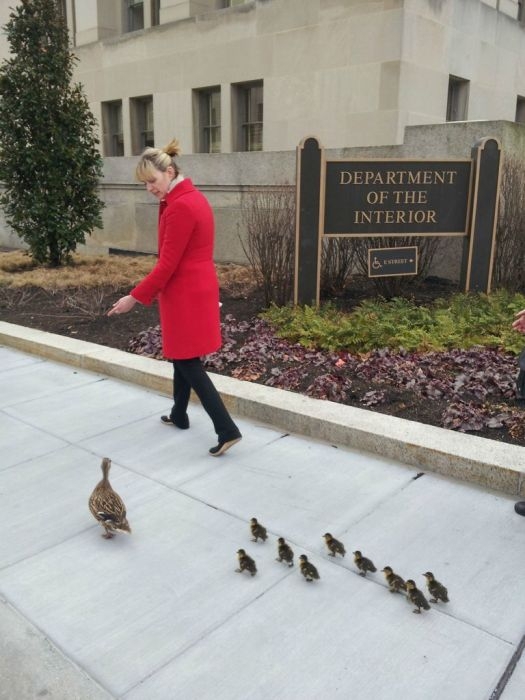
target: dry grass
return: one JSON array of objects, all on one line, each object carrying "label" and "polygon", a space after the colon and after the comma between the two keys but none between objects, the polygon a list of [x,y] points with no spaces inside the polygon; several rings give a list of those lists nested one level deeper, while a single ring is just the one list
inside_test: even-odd
[{"label": "dry grass", "polygon": [[[53,268],[35,265],[24,251],[0,252],[0,288],[11,288],[38,287],[50,292],[73,288],[84,288],[109,287],[117,289],[135,286],[153,267],[157,258],[151,255],[137,256],[109,255],[92,256],[75,254],[70,264],[59,268]],[[248,295],[255,287],[253,272],[247,266],[231,264],[217,264],[217,271],[222,286],[231,290],[233,294]]]},{"label": "dry grass", "polygon": [[216,268],[221,287],[227,289],[233,297],[247,297],[256,289],[260,286],[260,280],[257,279],[251,266],[232,263],[217,263]]},{"label": "dry grass", "polygon": [[0,286],[18,287],[36,286],[46,290],[63,289],[74,287],[85,287],[90,288],[102,286],[108,286],[117,287],[136,284],[146,274],[150,271],[155,263],[155,258],[151,256],[88,256],[74,255],[71,264],[58,268],[53,268],[35,265],[29,256],[22,251],[0,252]]}]

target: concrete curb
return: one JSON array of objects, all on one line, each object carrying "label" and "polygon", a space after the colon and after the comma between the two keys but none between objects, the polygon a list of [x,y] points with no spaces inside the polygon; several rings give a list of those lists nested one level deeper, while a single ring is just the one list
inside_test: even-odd
[{"label": "concrete curb", "polygon": [[[274,388],[211,374],[213,380],[229,409],[233,414],[264,423],[280,430],[298,434],[338,445],[361,450],[405,463],[424,471],[430,471],[494,489],[518,497],[525,496],[525,451],[522,447],[477,437],[331,402],[319,400]],[[171,396],[172,369],[170,364],[91,343],[0,321],[0,343],[25,352],[92,371],[135,384]]]}]

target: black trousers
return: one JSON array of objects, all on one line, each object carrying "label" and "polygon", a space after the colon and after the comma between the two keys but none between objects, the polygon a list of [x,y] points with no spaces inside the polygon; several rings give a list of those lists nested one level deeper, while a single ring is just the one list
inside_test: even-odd
[{"label": "black trousers", "polygon": [[219,394],[205,370],[202,363],[201,358],[195,358],[172,361],[174,369],[173,392],[174,403],[170,416],[171,420],[180,427],[185,427],[189,424],[187,411],[191,390],[193,389],[204,409],[211,419],[219,442],[225,442],[241,436],[240,432],[227,410]]}]

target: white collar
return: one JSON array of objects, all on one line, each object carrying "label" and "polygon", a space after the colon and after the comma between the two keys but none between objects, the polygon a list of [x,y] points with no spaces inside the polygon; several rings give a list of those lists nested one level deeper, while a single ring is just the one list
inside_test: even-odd
[{"label": "white collar", "polygon": [[180,173],[170,182],[170,184],[168,188],[168,192],[169,192],[181,182],[186,178]]}]

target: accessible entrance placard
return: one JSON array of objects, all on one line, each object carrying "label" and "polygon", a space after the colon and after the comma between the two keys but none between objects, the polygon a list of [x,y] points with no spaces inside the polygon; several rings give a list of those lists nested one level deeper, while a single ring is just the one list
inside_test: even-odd
[{"label": "accessible entrance placard", "polygon": [[380,248],[373,248],[368,250],[368,277],[397,276],[413,275],[417,274],[418,260],[418,246],[410,246],[408,247]]}]

